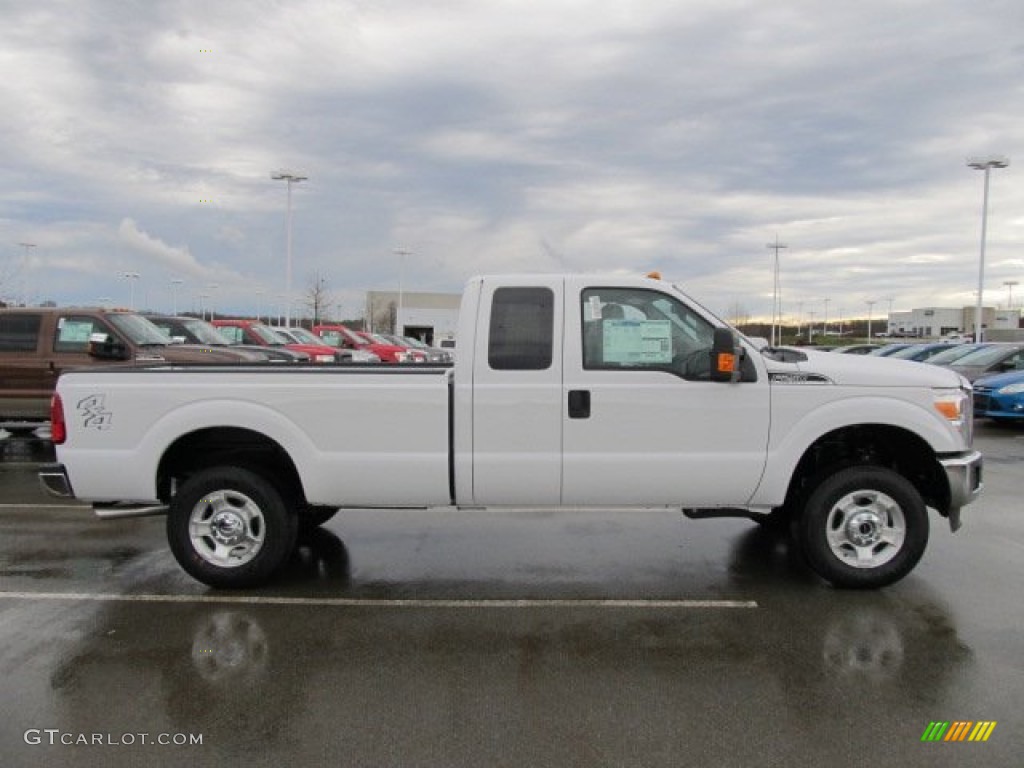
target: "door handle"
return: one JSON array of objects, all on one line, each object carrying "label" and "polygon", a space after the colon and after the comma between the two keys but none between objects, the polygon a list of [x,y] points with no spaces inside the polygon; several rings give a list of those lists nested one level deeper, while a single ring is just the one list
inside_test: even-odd
[{"label": "door handle", "polygon": [[590,417],[591,398],[590,397],[591,393],[587,390],[571,390],[568,394],[568,414],[570,419],[584,419]]}]

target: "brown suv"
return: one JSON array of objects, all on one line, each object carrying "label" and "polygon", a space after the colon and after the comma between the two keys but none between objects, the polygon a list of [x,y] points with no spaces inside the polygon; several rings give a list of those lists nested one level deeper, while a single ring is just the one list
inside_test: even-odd
[{"label": "brown suv", "polygon": [[158,362],[188,363],[192,362],[223,363],[253,362],[267,359],[256,353],[197,345],[175,344],[148,320],[133,311],[95,308],[0,308],[0,426],[15,428],[27,422],[45,422],[49,417],[49,401],[60,372],[67,368],[100,364],[116,364],[129,365]]}]

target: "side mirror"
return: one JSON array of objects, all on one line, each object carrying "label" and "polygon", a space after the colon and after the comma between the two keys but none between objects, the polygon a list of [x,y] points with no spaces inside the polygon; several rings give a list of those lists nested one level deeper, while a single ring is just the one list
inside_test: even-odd
[{"label": "side mirror", "polygon": [[89,355],[98,359],[111,360],[124,360],[129,359],[130,355],[129,351],[124,343],[109,334],[102,332],[95,332],[90,335],[87,351]]},{"label": "side mirror", "polygon": [[730,328],[715,328],[712,348],[710,352],[711,359],[710,364],[711,380],[723,382],[738,380],[740,372],[740,351],[737,346],[735,336]]}]

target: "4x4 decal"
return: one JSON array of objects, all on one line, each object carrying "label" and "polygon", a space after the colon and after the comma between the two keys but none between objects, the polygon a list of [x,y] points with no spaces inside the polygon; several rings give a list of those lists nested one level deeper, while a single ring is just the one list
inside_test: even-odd
[{"label": "4x4 decal", "polygon": [[77,403],[76,407],[82,419],[82,427],[88,429],[97,429],[101,430],[109,428],[113,413],[105,409],[105,394],[96,394],[84,398]]}]

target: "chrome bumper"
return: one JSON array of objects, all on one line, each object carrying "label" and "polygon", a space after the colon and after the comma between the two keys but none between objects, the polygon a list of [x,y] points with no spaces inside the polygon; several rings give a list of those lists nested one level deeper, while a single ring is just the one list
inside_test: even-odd
[{"label": "chrome bumper", "polygon": [[951,530],[956,531],[960,526],[960,508],[975,501],[980,494],[983,487],[982,475],[983,459],[981,453],[976,450],[966,454],[940,459],[939,462],[945,472],[950,493],[948,514]]}]

